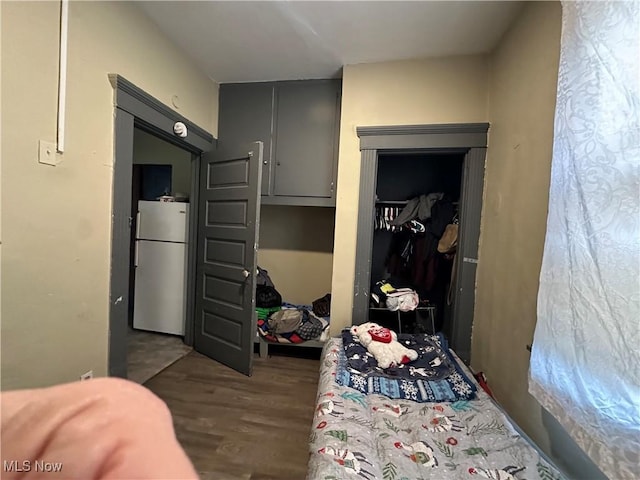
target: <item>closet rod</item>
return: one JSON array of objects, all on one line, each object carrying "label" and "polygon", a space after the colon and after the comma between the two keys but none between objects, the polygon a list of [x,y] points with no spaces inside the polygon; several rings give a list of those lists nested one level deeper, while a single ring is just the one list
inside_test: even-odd
[{"label": "closet rod", "polygon": [[379,204],[392,205],[406,205],[408,202],[408,200],[378,200],[375,202],[377,206]]}]

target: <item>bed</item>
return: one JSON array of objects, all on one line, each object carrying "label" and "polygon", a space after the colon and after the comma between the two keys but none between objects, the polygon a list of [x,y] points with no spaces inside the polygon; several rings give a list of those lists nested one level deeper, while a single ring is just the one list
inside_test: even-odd
[{"label": "bed", "polygon": [[[330,338],[323,348],[316,408],[310,438],[310,456],[307,479],[312,480],[375,479],[391,480],[488,478],[502,480],[555,480],[564,478],[559,471],[512,423],[494,400],[482,390],[469,371],[448,348],[444,337],[421,335],[425,342],[430,341],[441,347],[437,355],[446,355],[455,365],[451,371],[453,378],[439,378],[422,386],[410,382],[403,384],[404,378],[390,378],[403,387],[397,390],[369,378],[364,385],[358,373],[352,370],[347,356],[359,356],[348,348],[352,343],[344,330],[341,338]],[[366,393],[369,387],[378,392],[383,391],[388,394]],[[467,388],[458,383],[461,373]],[[416,383],[425,377],[416,374]]]}]

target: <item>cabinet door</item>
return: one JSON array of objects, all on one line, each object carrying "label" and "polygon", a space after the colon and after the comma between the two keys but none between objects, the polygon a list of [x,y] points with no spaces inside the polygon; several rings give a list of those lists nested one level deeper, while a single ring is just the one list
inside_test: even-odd
[{"label": "cabinet door", "polygon": [[244,84],[224,84],[220,86],[219,103],[219,115],[218,136],[221,142],[228,145],[235,145],[258,141],[264,142],[264,155],[262,169],[262,178],[261,195],[268,195],[272,193],[272,140],[274,87],[272,83],[246,83]]},{"label": "cabinet door", "polygon": [[337,153],[338,117],[340,84],[340,80],[324,80],[280,83],[276,88],[276,119],[274,155],[275,164],[274,187],[273,193],[278,196],[305,197],[322,197],[329,198],[333,196]]}]

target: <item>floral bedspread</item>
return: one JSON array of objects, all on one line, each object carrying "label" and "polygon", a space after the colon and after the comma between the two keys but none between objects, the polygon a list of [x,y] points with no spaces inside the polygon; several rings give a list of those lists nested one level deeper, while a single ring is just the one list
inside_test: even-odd
[{"label": "floral bedspread", "polygon": [[507,418],[485,392],[478,388],[477,399],[438,403],[418,403],[404,399],[393,399],[377,394],[366,395],[354,389],[336,384],[335,378],[339,353],[342,348],[342,339],[331,338],[324,347],[317,400],[310,441],[309,480],[381,479],[386,480],[446,479],[485,478],[503,480],[556,480],[564,478],[556,468],[547,462],[529,442],[517,433]]}]

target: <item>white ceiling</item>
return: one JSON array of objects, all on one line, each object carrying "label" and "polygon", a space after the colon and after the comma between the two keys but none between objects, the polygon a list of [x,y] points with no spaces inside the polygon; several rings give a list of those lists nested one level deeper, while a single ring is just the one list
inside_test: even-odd
[{"label": "white ceiling", "polygon": [[342,65],[428,57],[485,53],[492,50],[522,6],[522,2],[448,1],[336,1],[138,1],[139,7],[214,80],[220,83],[339,77]]}]

